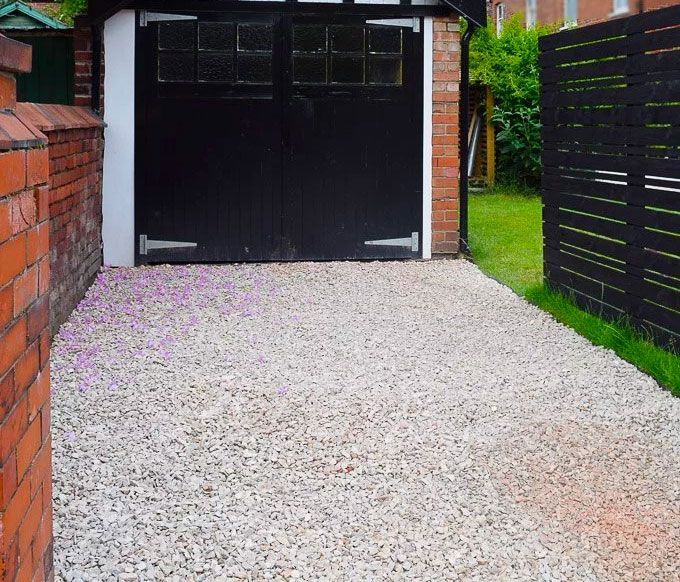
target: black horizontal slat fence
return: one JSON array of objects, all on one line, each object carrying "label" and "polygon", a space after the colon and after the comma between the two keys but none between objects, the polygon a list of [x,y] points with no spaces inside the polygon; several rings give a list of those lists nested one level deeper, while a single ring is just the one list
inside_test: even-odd
[{"label": "black horizontal slat fence", "polygon": [[625,318],[648,331],[658,343],[680,348],[680,5],[627,18],[556,33],[540,39],[542,147],[543,172],[542,181],[545,278],[550,285],[574,297],[579,304],[608,318]]}]

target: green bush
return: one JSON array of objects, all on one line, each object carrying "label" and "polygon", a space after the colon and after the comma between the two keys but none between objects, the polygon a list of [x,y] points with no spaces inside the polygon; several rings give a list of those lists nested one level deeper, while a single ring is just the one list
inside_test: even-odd
[{"label": "green bush", "polygon": [[60,20],[68,23],[72,23],[75,16],[81,13],[86,12],[88,3],[88,0],[61,0],[60,5],[59,16]]},{"label": "green bush", "polygon": [[538,105],[529,107],[522,105],[510,110],[502,107],[497,109],[493,119],[498,127],[497,133],[499,173],[508,181],[525,184],[531,186],[537,185],[541,172],[541,157],[540,114]]},{"label": "green bush", "polygon": [[499,148],[499,170],[502,178],[534,185],[539,181],[541,168],[540,155],[539,68],[538,59],[539,55],[538,40],[540,36],[554,31],[553,27],[538,26],[527,30],[522,21],[522,17],[519,13],[505,22],[501,35],[497,36],[493,23],[475,33],[471,42],[470,68],[471,78],[491,87],[496,99],[495,122],[499,129],[497,137]]}]

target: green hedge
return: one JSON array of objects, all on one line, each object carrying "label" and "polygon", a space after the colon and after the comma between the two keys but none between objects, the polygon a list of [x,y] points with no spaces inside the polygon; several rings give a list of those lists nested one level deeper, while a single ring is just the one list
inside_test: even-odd
[{"label": "green hedge", "polygon": [[541,179],[539,94],[540,88],[538,59],[539,55],[538,40],[540,36],[553,32],[555,27],[536,26],[527,30],[523,24],[521,13],[505,22],[502,33],[497,35],[493,24],[476,32],[471,41],[470,70],[472,79],[491,87],[496,99],[495,122],[497,126],[498,158],[499,173],[502,179],[534,185]]},{"label": "green hedge", "polygon": [[78,14],[86,12],[88,4],[88,0],[61,0],[60,2],[59,19],[72,25],[74,17]]}]

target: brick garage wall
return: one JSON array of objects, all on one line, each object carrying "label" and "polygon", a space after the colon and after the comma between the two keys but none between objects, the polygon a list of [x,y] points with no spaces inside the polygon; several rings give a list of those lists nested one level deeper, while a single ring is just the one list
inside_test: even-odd
[{"label": "brick garage wall", "polygon": [[49,145],[49,166],[50,256],[52,279],[50,296],[51,328],[54,334],[80,301],[93,281],[102,263],[102,208],[103,124],[101,120],[85,108],[20,103],[17,108],[17,113],[20,118],[41,130],[47,137]]},{"label": "brick garage wall", "polygon": [[38,130],[22,123],[14,114],[15,82],[10,72],[30,71],[30,47],[0,36],[0,182],[0,579],[4,581],[27,580],[41,581],[53,579],[52,552],[52,521],[49,354],[50,350],[49,315],[49,209],[47,140]]},{"label": "brick garage wall", "polygon": [[[92,31],[85,19],[78,17],[75,22],[73,33],[74,37],[74,56],[75,60],[74,75],[74,104],[77,106],[90,107],[92,103],[93,60],[94,56]],[[100,84],[99,88],[100,100],[99,114],[103,112],[104,98],[104,56],[103,43],[101,43],[100,64]]]},{"label": "brick garage wall", "polygon": [[459,249],[459,191],[460,174],[459,141],[460,55],[460,25],[457,17],[434,18],[433,27],[433,56],[432,153],[432,253],[447,254],[457,253]]}]

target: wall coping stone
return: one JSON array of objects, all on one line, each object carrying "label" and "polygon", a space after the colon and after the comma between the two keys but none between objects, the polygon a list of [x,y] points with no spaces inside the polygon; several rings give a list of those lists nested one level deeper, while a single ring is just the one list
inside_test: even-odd
[{"label": "wall coping stone", "polygon": [[0,33],[0,71],[18,73],[26,73],[31,71],[32,65],[32,46],[6,37]]},{"label": "wall coping stone", "polygon": [[6,110],[0,110],[0,151],[16,149],[25,149],[44,146],[48,143],[47,137],[39,130],[35,127],[25,123],[18,117],[14,111]]},{"label": "wall coping stone", "polygon": [[25,125],[32,126],[43,132],[48,132],[77,129],[100,128],[105,126],[104,121],[88,108],[84,107],[52,104],[18,103],[16,111],[17,115]]}]

